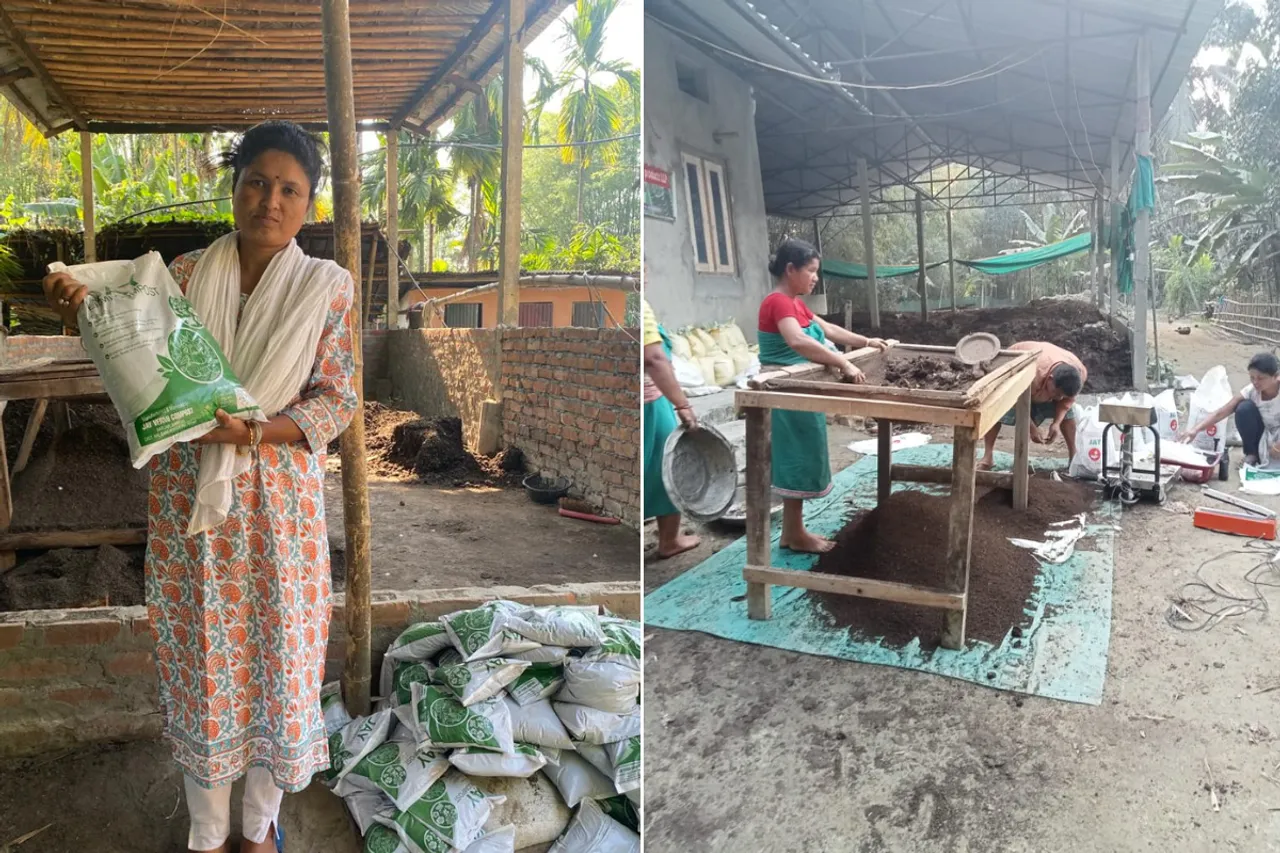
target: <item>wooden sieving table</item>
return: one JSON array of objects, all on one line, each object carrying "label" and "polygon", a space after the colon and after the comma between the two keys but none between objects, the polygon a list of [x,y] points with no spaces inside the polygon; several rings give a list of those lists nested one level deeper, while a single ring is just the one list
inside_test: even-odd
[{"label": "wooden sieving table", "polygon": [[[1015,509],[1026,509],[1028,501],[1030,396],[1037,356],[1034,352],[1002,350],[990,364],[988,373],[964,391],[917,390],[872,384],[891,360],[920,356],[954,356],[951,347],[894,344],[886,353],[867,347],[843,356],[868,374],[869,384],[855,385],[835,381],[824,366],[808,363],[760,374],[750,382],[751,389],[736,393],[736,405],[746,411],[746,492],[748,613],[753,620],[771,617],[771,585],[780,585],[938,608],[944,611],[941,645],[955,650],[964,646],[975,491],[977,485],[1012,489]],[[917,585],[770,567],[771,411],[777,409],[874,418],[878,421],[878,503],[890,496],[892,481],[951,484],[951,503],[945,577],[947,589],[931,589]],[[892,423],[907,422],[954,427],[954,450],[951,468],[892,464],[891,451]],[[1013,407],[1016,411],[1014,467],[1012,472],[980,472],[976,470],[976,442]]]}]

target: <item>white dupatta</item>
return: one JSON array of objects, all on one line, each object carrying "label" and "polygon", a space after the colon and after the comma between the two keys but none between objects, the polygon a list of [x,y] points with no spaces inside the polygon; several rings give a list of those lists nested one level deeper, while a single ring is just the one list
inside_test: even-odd
[{"label": "white dupatta", "polygon": [[[278,413],[296,399],[305,386],[314,368],[319,342],[332,299],[349,277],[349,273],[335,262],[307,256],[293,240],[272,259],[241,313],[241,281],[237,231],[219,238],[199,258],[186,292],[200,319],[220,344],[238,379],[268,418]],[[234,445],[213,444],[202,447],[193,511],[187,535],[208,532],[224,522],[232,502],[232,480],[249,469],[250,457],[238,454]]]}]

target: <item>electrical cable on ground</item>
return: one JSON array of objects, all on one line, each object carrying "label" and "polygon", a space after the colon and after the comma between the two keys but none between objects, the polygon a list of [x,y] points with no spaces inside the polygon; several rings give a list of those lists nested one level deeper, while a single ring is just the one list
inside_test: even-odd
[{"label": "electrical cable on ground", "polygon": [[[1278,547],[1263,540],[1252,540],[1243,547],[1222,552],[1205,560],[1196,568],[1195,579],[1183,584],[1171,599],[1171,605],[1165,619],[1171,627],[1184,632],[1210,631],[1225,619],[1239,617],[1251,612],[1269,613],[1269,603],[1262,591],[1266,588],[1280,589],[1280,566],[1273,561]],[[1206,566],[1235,554],[1258,555],[1261,559],[1245,572],[1241,579],[1253,589],[1253,595],[1246,596],[1233,593],[1220,584],[1205,579],[1202,574]],[[1197,622],[1193,616],[1204,618]]]}]

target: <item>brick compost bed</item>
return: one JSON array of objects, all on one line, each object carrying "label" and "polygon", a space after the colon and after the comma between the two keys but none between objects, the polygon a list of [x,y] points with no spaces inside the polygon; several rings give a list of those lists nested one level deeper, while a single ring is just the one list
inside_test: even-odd
[{"label": "brick compost bed", "polygon": [[[1038,564],[1031,552],[1011,545],[1009,537],[1041,540],[1050,523],[1067,519],[1094,506],[1098,490],[1091,485],[1033,477],[1026,512],[1013,510],[1011,490],[991,489],[977,498],[973,523],[967,637],[998,644],[1010,629],[1024,627],[1028,620],[1023,611],[1032,591]],[[873,510],[856,513],[835,537],[836,547],[818,560],[814,571],[943,588],[946,552],[951,499],[914,490],[897,492]],[[900,648],[918,636],[924,649],[936,648],[940,635],[943,610],[850,596],[811,592],[810,596],[834,626],[861,638],[883,637],[884,644]]]}]

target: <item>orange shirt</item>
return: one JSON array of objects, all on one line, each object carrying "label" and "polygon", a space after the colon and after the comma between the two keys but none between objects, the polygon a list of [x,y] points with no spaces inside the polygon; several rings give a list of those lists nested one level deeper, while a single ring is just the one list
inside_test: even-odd
[{"label": "orange shirt", "polygon": [[1075,368],[1080,374],[1082,387],[1087,378],[1087,371],[1083,364],[1073,353],[1055,345],[1045,342],[1026,341],[1013,344],[1008,349],[1018,351],[1033,351],[1038,353],[1036,369],[1036,379],[1032,386],[1032,400],[1036,402],[1052,402],[1059,392],[1053,384],[1052,372],[1059,364],[1065,364]]}]

